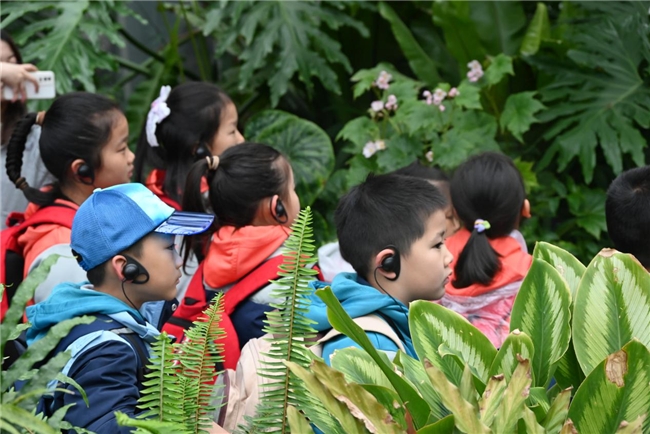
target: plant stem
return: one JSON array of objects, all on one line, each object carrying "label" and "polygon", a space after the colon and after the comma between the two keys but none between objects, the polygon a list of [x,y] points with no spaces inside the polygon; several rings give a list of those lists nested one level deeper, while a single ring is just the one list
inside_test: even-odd
[{"label": "plant stem", "polygon": [[145,76],[150,77],[151,75],[150,71],[143,66],[136,63],[127,59],[117,56],[115,58],[118,64],[134,72],[145,75]]},{"label": "plant stem", "polygon": [[196,43],[190,22],[188,18],[186,8],[185,10],[184,2],[180,0],[179,5],[187,27],[189,31],[189,35],[192,47],[195,55],[199,70],[202,81],[207,81],[207,75],[204,69],[203,56],[200,55],[197,43]]}]

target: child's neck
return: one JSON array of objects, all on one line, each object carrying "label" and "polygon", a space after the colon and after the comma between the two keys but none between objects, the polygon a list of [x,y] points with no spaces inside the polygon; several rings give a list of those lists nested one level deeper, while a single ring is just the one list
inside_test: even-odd
[{"label": "child's neck", "polygon": [[122,290],[122,282],[117,283],[115,282],[104,282],[102,285],[94,286],[94,290],[104,293],[118,299],[130,307],[139,311],[142,305],[135,295],[133,290],[128,283],[124,283],[124,290]]},{"label": "child's neck", "polygon": [[77,183],[67,183],[60,186],[61,192],[64,196],[74,203],[80,206],[88,197],[92,194],[93,186],[80,185]]}]

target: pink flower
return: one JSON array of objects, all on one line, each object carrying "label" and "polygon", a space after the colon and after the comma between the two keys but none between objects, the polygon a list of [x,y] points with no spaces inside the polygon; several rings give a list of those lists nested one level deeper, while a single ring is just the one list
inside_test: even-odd
[{"label": "pink flower", "polygon": [[440,105],[447,95],[447,93],[443,90],[439,88],[438,88],[434,91],[433,98],[433,104],[436,105]]},{"label": "pink flower", "polygon": [[470,82],[475,82],[479,80],[484,74],[481,64],[476,60],[473,60],[467,64],[468,68],[470,68],[470,70],[467,74],[467,76]]},{"label": "pink flower", "polygon": [[386,109],[395,111],[398,107],[397,100],[396,96],[391,94],[391,95],[388,96],[387,101],[385,105]]},{"label": "pink flower", "polygon": [[425,158],[430,162],[434,161],[433,160],[433,152],[430,150],[425,154]]},{"label": "pink flower", "polygon": [[454,88],[451,88],[448,94],[449,97],[452,98],[453,98],[460,95],[460,94],[457,88],[453,87]]},{"label": "pink flower", "polygon": [[364,147],[362,152],[365,158],[369,158],[373,155],[378,151],[383,150],[387,149],[386,148],[385,142],[382,140],[379,140],[375,141],[371,141],[366,143]]},{"label": "pink flower", "polygon": [[439,110],[442,112],[444,112],[446,109],[444,105],[440,104],[441,105],[438,105]]},{"label": "pink flower", "polygon": [[381,71],[378,78],[377,79],[374,83],[379,89],[381,89],[385,90],[389,88],[389,83],[392,79],[392,75],[388,73],[385,71]]},{"label": "pink flower", "polygon": [[426,101],[425,101],[427,105],[431,105],[433,102],[433,96],[430,91],[426,90],[424,92],[423,90],[422,96],[426,98]]},{"label": "pink flower", "polygon": [[376,112],[379,112],[383,110],[384,106],[384,105],[383,101],[379,100],[375,101],[374,100],[371,104],[371,109]]}]

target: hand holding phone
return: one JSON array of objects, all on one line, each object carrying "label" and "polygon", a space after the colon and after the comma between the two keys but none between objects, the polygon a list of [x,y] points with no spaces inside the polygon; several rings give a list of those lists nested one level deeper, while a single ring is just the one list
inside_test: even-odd
[{"label": "hand holding phone", "polygon": [[12,64],[4,62],[0,64],[0,79],[2,83],[2,99],[12,101],[30,99],[50,99],[55,97],[55,77],[53,71],[37,71],[35,66],[28,64]]}]

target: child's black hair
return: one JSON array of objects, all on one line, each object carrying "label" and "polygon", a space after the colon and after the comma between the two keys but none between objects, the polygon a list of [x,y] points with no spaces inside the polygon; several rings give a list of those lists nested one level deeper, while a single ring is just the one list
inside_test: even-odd
[{"label": "child's black hair", "polygon": [[340,200],[335,213],[335,220],[340,249],[342,257],[350,263],[359,276],[368,279],[371,273],[372,258],[383,249],[390,245],[395,246],[403,256],[410,253],[412,243],[424,235],[426,221],[433,213],[444,210],[447,202],[438,189],[424,179],[394,174],[371,175],[361,184],[354,187]]},{"label": "child's black hair", "polygon": [[[459,218],[465,228],[471,232],[470,238],[455,262],[455,279],[451,284],[456,288],[464,288],[476,283],[486,285],[490,283],[501,266],[499,256],[487,240],[505,236],[518,227],[522,209],[526,196],[524,184],[521,175],[511,159],[504,155],[492,152],[487,152],[471,157],[457,168],[452,178],[451,185],[452,202]],[[473,227],[477,219],[487,220],[491,227],[480,233]]]},{"label": "child's black hair", "polygon": [[[289,201],[286,195],[290,165],[281,153],[267,145],[254,143],[244,143],[227,149],[221,156],[216,170],[209,170],[208,161],[204,158],[194,163],[188,176],[182,204],[185,211],[204,212],[214,212],[215,218],[212,228],[200,236],[184,237],[184,262],[186,263],[192,251],[201,259],[203,257],[205,241],[210,239],[211,235],[222,226],[232,226],[239,229],[253,222],[260,203],[264,199],[278,194],[282,200]],[[207,204],[200,187],[205,177],[209,187]]]},{"label": "child's black hair", "polygon": [[209,146],[219,129],[223,110],[231,101],[227,94],[214,84],[202,82],[186,82],[172,89],[166,102],[170,110],[170,114],[156,126],[155,135],[160,146],[152,148],[148,142],[144,125],[137,144],[134,172],[136,182],[144,182],[148,170],[152,168],[164,169],[166,173],[163,189],[168,196],[177,202],[181,202],[184,183],[192,165],[201,156],[209,155]]},{"label": "child's black hair", "polygon": [[[3,144],[9,140],[12,129],[21,117],[22,118],[26,112],[26,106],[22,101],[18,100],[14,102],[6,101],[7,105],[4,114],[3,112],[2,127],[2,136],[0,140]],[[22,57],[18,48],[14,41],[8,32],[3,29],[0,29],[0,39],[9,45],[16,59],[16,64],[22,64],[23,62]]]},{"label": "child's black hair", "polygon": [[612,182],[607,192],[606,205],[606,220],[609,235],[614,244],[614,248],[622,252],[634,255],[645,268],[650,269],[650,165],[623,172]]},{"label": "child's black hair", "polygon": [[32,127],[36,123],[37,113],[29,113],[18,122],[7,146],[6,170],[9,178],[24,194],[29,201],[42,206],[49,205],[62,196],[60,185],[67,182],[66,176],[72,162],[77,159],[82,159],[91,167],[96,170],[101,166],[101,149],[108,141],[117,118],[116,113],[120,113],[119,106],[111,100],[101,95],[83,92],[72,92],[56,99],[44,116],[39,143],[40,154],[46,168],[57,180],[52,190],[42,191],[29,186],[21,174],[23,163],[23,154],[28,136]]},{"label": "child's black hair", "polygon": [[410,176],[425,179],[434,182],[449,182],[449,178],[446,173],[437,167],[424,166],[418,159],[412,163],[408,165],[396,170],[392,173],[399,175]]}]

